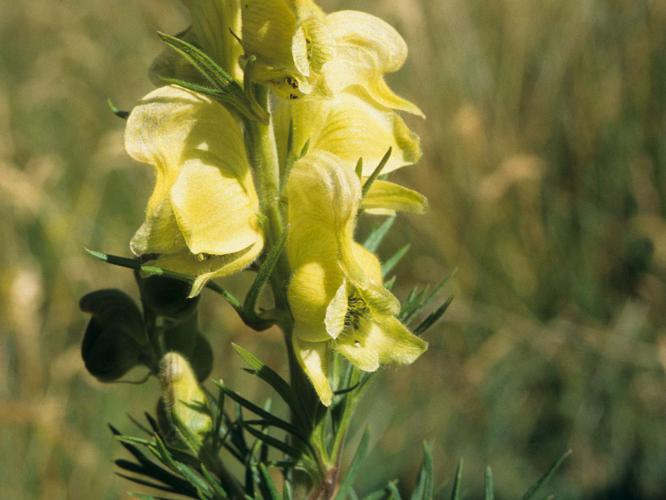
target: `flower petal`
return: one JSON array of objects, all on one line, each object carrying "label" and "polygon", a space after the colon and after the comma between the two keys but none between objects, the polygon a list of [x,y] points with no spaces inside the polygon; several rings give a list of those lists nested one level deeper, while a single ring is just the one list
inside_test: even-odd
[{"label": "flower petal", "polygon": [[230,172],[225,169],[216,167],[198,159],[189,160],[182,166],[180,174],[171,191],[172,206],[179,226],[190,250],[194,254],[205,254],[222,255],[237,252],[252,245],[261,238],[261,231],[257,220],[258,206],[253,193],[248,193],[240,181]]},{"label": "flower petal", "polygon": [[[287,251],[292,268],[296,269],[302,263],[314,260],[332,262],[338,258],[338,240],[343,239],[351,245],[356,218],[361,198],[361,188],[360,181],[351,169],[344,168],[337,157],[323,151],[315,151],[300,160],[292,167],[287,186],[289,233]],[[337,290],[339,283],[334,287]]]},{"label": "flower petal", "polygon": [[238,252],[221,256],[209,255],[194,255],[188,250],[170,255],[162,255],[153,260],[146,262],[145,266],[155,266],[176,273],[193,277],[193,282],[188,298],[197,296],[209,280],[226,276],[242,270],[251,264],[261,253],[263,246],[263,239]]},{"label": "flower petal", "polygon": [[330,93],[337,94],[349,87],[356,85],[362,86],[373,100],[382,106],[423,116],[422,111],[413,103],[396,95],[388,86],[384,80],[384,74],[399,70],[405,62],[408,51],[406,43],[397,31],[387,23],[377,17],[361,12],[348,10],[331,13],[326,18],[330,30],[336,42],[336,57],[329,60],[323,67],[324,83]]},{"label": "flower petal", "polygon": [[343,331],[345,327],[345,323],[348,307],[348,297],[347,282],[343,279],[341,284],[330,303],[327,306],[324,323],[325,323],[326,332],[335,340]]},{"label": "flower petal", "polygon": [[362,200],[362,208],[366,210],[384,209],[422,214],[426,211],[428,204],[427,199],[421,194],[415,191],[395,183],[387,181],[375,180]]},{"label": "flower petal", "polygon": [[331,405],[333,394],[328,378],[328,354],[327,343],[323,342],[306,342],[293,335],[292,341],[296,358],[312,384],[323,405],[327,407]]},{"label": "flower petal", "polygon": [[356,91],[349,91],[329,99],[312,99],[292,102],[279,106],[277,120],[280,124],[280,140],[283,156],[289,129],[288,124],[292,122],[293,132],[292,151],[300,152],[309,140],[309,151],[321,150],[334,154],[352,170],[359,158],[363,159],[363,176],[370,176],[388,150],[392,147],[392,154],[381,173],[385,174],[407,165],[415,163],[421,156],[420,142],[418,136],[410,130],[398,114],[386,108],[377,107]]},{"label": "flower petal", "polygon": [[377,370],[381,364],[412,364],[427,348],[427,343],[413,334],[393,316],[382,316],[375,319],[366,319],[356,331],[344,334],[335,343],[335,350],[341,354],[361,370],[371,372]]}]

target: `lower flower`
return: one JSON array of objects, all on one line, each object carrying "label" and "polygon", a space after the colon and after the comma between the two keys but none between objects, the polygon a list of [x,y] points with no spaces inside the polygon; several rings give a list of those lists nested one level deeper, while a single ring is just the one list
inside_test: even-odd
[{"label": "lower flower", "polygon": [[295,164],[290,175],[287,190],[289,205],[289,226],[288,257],[294,273],[289,288],[289,299],[295,322],[292,339],[296,356],[324,405],[331,405],[333,394],[328,378],[328,363],[331,351],[339,353],[361,370],[371,372],[386,364],[411,364],[427,349],[427,343],[410,332],[396,317],[400,309],[399,301],[383,286],[380,262],[375,255],[353,240],[357,212],[361,208],[362,192],[360,179],[336,157],[328,153],[319,152],[307,156]]}]

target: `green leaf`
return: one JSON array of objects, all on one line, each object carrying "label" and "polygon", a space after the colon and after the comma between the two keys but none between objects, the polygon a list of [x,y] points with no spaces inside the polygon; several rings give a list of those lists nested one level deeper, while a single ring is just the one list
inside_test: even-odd
[{"label": "green leaf", "polygon": [[301,458],[301,452],[297,449],[286,443],[282,442],[282,441],[267,434],[248,426],[244,428],[247,432],[256,438],[274,448],[294,458]]},{"label": "green leaf", "polygon": [[[138,462],[137,466],[142,467],[146,476],[170,486],[181,493],[192,495],[196,492],[186,481],[156,464],[151,460],[141,451],[135,446],[128,441],[121,438],[128,438],[128,436],[123,436],[114,426],[108,425],[115,437],[119,440],[121,444]],[[149,444],[153,444],[150,440]]]},{"label": "green leaf", "polygon": [[285,479],[285,481],[283,487],[283,494],[282,496],[283,500],[293,500],[293,497],[292,488],[289,480]]},{"label": "green leaf", "polygon": [[180,493],[172,488],[159,483],[157,483],[138,477],[128,475],[120,472],[114,473],[119,477],[120,477],[131,482],[152,488],[161,491],[171,493]]},{"label": "green leaf", "polygon": [[361,466],[367,454],[369,441],[369,431],[366,429],[357,448],[351,463],[340,484],[338,492],[335,498],[337,500],[345,500],[353,488],[354,482]]},{"label": "green leaf", "polygon": [[395,499],[396,500],[401,500],[401,497],[402,498],[397,486],[397,481],[390,481],[387,487],[388,495],[388,499],[391,500]]},{"label": "green leaf", "polygon": [[124,120],[125,120],[129,117],[130,113],[130,112],[122,110],[115,106],[115,105],[109,97],[107,100],[107,104],[112,113],[116,115],[118,117]]},{"label": "green leaf", "polygon": [[423,445],[423,463],[421,468],[416,486],[411,496],[411,500],[433,500],[433,475],[432,452],[432,445],[425,443]]},{"label": "green leaf", "polygon": [[237,344],[232,343],[232,347],[250,368],[250,372],[256,375],[269,384],[282,398],[304,427],[307,422],[306,415],[297,397],[290,386],[279,374],[269,367],[253,354]]},{"label": "green leaf", "polygon": [[414,329],[414,333],[419,336],[422,335],[438,321],[445,313],[448,309],[453,300],[453,296],[451,296],[440,306],[436,310],[430,314]]},{"label": "green leaf", "polygon": [[383,240],[395,222],[396,218],[395,216],[389,216],[384,222],[373,229],[367,238],[364,243],[365,248],[372,252],[376,252],[380,245]]},{"label": "green leaf", "polygon": [[216,97],[247,118],[260,121],[267,121],[268,116],[259,116],[249,101],[240,85],[210,57],[198,48],[185,40],[158,31],[158,36],[169,46],[195,67],[199,72],[212,86],[221,93]]},{"label": "green leaf", "polygon": [[268,470],[265,465],[260,463],[258,466],[260,474],[260,480],[259,484],[264,500],[280,500],[280,496],[278,492],[277,488]]},{"label": "green leaf", "polygon": [[286,431],[304,442],[308,442],[299,430],[299,429],[290,423],[285,421],[246,399],[234,391],[224,386],[220,386],[221,390],[228,396],[246,408],[264,419],[264,420],[258,422],[245,420],[243,425],[262,424],[268,424]]},{"label": "green leaf", "polygon": [[382,276],[384,277],[394,269],[396,265],[400,262],[409,251],[411,247],[411,244],[407,244],[401,248],[382,265]]},{"label": "green leaf", "polygon": [[540,479],[521,497],[521,500],[530,500],[534,499],[536,495],[542,487],[546,485],[561,466],[570,456],[573,450],[569,449],[560,457]]},{"label": "green leaf", "polygon": [[494,500],[494,484],[492,470],[489,465],[485,470],[484,483],[484,489],[485,493],[484,496],[484,500]]},{"label": "green leaf", "polygon": [[363,186],[362,191],[363,197],[367,194],[375,180],[380,176],[382,171],[386,165],[390,158],[392,154],[392,148],[389,148],[377,166],[369,177],[368,177]]},{"label": "green leaf", "polygon": [[462,496],[462,484],[463,462],[462,458],[458,463],[456,470],[452,491],[451,496],[451,500],[461,500]]},{"label": "green leaf", "polygon": [[287,238],[287,231],[285,231],[267,254],[257,274],[256,278],[246,296],[243,308],[244,314],[255,323],[264,326],[260,329],[266,329],[273,325],[273,321],[263,319],[256,311],[256,306],[258,299],[272,275],[276,265],[284,249]]}]

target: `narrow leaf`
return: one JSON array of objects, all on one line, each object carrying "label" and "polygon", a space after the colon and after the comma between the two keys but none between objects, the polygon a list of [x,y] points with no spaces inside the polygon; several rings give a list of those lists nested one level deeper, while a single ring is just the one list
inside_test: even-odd
[{"label": "narrow leaf", "polygon": [[494,500],[494,484],[492,470],[488,465],[485,470],[484,483],[484,489],[485,493],[484,496],[484,500]]},{"label": "narrow leaf", "polygon": [[430,314],[415,328],[414,333],[417,335],[422,335],[440,319],[445,313],[448,309],[453,300],[453,296],[452,296],[433,312]]},{"label": "narrow leaf", "polygon": [[258,467],[259,467],[260,476],[260,480],[259,484],[264,500],[280,500],[280,496],[272,478],[268,470],[265,465],[260,463]]},{"label": "narrow leaf", "polygon": [[418,480],[414,491],[411,496],[411,500],[433,500],[433,475],[432,452],[432,445],[425,443],[423,445],[423,463],[419,473]]},{"label": "narrow leaf", "polygon": [[569,457],[572,453],[572,449],[569,449],[560,457],[540,479],[521,497],[521,500],[532,500],[543,486],[544,486],[548,483],[555,473],[561,466]]},{"label": "narrow leaf", "polygon": [[305,414],[300,403],[289,384],[277,373],[253,354],[237,344],[231,343],[234,349],[249,366],[253,373],[270,385],[282,398],[303,425],[306,421]]},{"label": "narrow leaf", "polygon": [[377,166],[369,177],[368,177],[363,186],[362,192],[364,197],[368,192],[372,185],[379,176],[389,160],[392,154],[392,148],[389,148]]},{"label": "narrow leaf", "polygon": [[107,100],[107,104],[113,114],[122,119],[125,120],[129,117],[130,113],[130,112],[122,110],[115,106],[115,105],[110,98],[108,99]]},{"label": "narrow leaf", "polygon": [[[256,318],[258,323],[263,319],[256,313],[256,306],[258,299],[272,275],[276,265],[284,249],[287,238],[286,230],[268,253],[257,274],[256,278],[246,296],[243,308],[245,315],[250,318]],[[274,323],[271,321],[264,321],[266,329]]]},{"label": "narrow leaf", "polygon": [[247,432],[261,441],[266,443],[270,446],[294,458],[298,458],[301,456],[301,452],[295,448],[290,445],[281,441],[280,440],[260,431],[257,430],[251,427],[244,427]]},{"label": "narrow leaf", "polygon": [[364,243],[365,248],[372,252],[376,252],[380,245],[383,240],[393,225],[395,221],[396,217],[392,216],[386,219],[383,223],[375,228],[370,234],[367,238]]},{"label": "narrow leaf", "polygon": [[454,482],[451,496],[451,500],[461,500],[462,496],[462,484],[463,462],[462,458],[458,463],[456,470]]},{"label": "narrow leaf", "polygon": [[337,494],[335,498],[337,500],[345,500],[353,488],[354,482],[361,466],[367,454],[369,441],[369,431],[366,429],[357,448],[353,459],[341,483]]},{"label": "narrow leaf", "polygon": [[411,244],[407,244],[401,248],[382,265],[382,276],[386,277],[385,276],[392,271],[395,267],[404,257],[409,251],[411,247]]}]

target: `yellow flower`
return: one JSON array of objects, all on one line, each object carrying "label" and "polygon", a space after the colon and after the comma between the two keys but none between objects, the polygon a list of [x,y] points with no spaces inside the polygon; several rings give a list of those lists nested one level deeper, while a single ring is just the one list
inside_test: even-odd
[{"label": "yellow flower", "polygon": [[353,241],[357,213],[361,205],[361,182],[352,170],[345,167],[335,155],[317,150],[294,164],[288,183],[289,221],[288,257],[293,273],[288,291],[288,295],[295,322],[292,339],[296,355],[324,405],[331,405],[332,393],[327,374],[328,353],[331,348],[362,370],[372,372],[384,364],[411,364],[428,348],[426,342],[414,335],[395,317],[401,307],[396,298],[383,286],[380,264],[376,256]]},{"label": "yellow flower", "polygon": [[209,279],[224,276],[240,270],[250,264],[261,252],[264,240],[259,218],[259,206],[245,149],[242,131],[236,120],[222,105],[211,99],[175,86],[166,86],[151,92],[131,111],[125,134],[125,147],[134,160],[153,166],[156,172],[155,188],[148,202],[145,221],[131,240],[131,249],[137,256],[150,256],[148,264],[193,277],[191,296],[197,295]]},{"label": "yellow flower", "polygon": [[[242,81],[243,76],[239,61],[242,54],[242,47],[234,35],[240,36],[241,30],[241,19],[240,0],[182,0],[190,12],[191,26],[178,36],[200,48],[237,81]],[[150,69],[150,74],[154,83],[159,86],[164,84],[160,77],[176,78],[192,82],[200,82],[201,78],[198,72],[185,60],[178,54],[170,48],[166,48],[155,60]]]},{"label": "yellow flower", "polygon": [[[316,99],[278,103],[275,118],[280,154],[283,164],[287,162],[287,155],[296,155],[307,147],[308,153],[325,152],[335,155],[346,169],[354,169],[359,159],[363,160],[362,175],[364,179],[371,175],[390,147],[392,152],[381,173],[388,174],[404,166],[414,164],[421,156],[420,140],[418,136],[408,128],[403,119],[394,111],[379,107],[368,101],[362,93],[352,88],[330,99]],[[386,214],[399,210],[422,213],[427,205],[427,200],[419,193],[394,183],[377,179],[363,199],[362,208],[368,212]],[[286,151],[290,142],[291,152]]]},{"label": "yellow flower", "polygon": [[255,56],[259,63],[252,78],[270,85],[285,98],[296,99],[310,94],[324,96],[335,95],[350,87],[360,86],[371,100],[383,107],[400,110],[422,115],[418,107],[412,103],[398,96],[389,88],[384,79],[386,73],[394,72],[401,68],[407,56],[408,50],[405,42],[395,29],[377,17],[357,11],[341,11],[326,15],[312,0],[244,0],[242,9],[243,41],[246,56]]},{"label": "yellow flower", "polygon": [[349,89],[329,99],[314,99],[279,103],[276,112],[276,121],[281,155],[285,157],[290,124],[292,128],[292,151],[299,152],[309,143],[309,151],[320,150],[330,152],[338,157],[352,169],[361,157],[363,160],[363,175],[369,176],[390,147],[392,154],[382,173],[387,174],[401,167],[415,163],[421,156],[421,151],[419,137],[409,129],[403,119],[396,113],[387,108],[378,107],[367,99],[359,89]]}]

